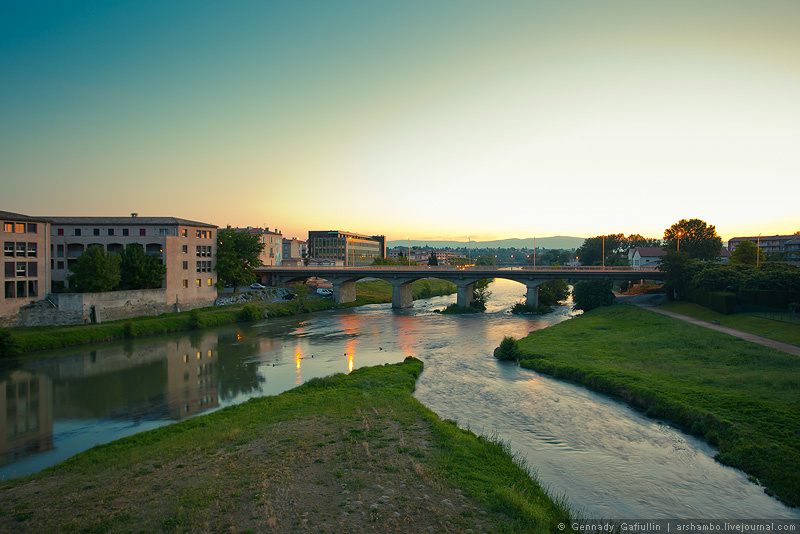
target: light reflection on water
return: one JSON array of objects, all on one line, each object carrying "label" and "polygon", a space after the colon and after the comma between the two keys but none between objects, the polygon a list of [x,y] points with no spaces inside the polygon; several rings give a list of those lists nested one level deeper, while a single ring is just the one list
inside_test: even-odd
[{"label": "light reflection on water", "polygon": [[17,447],[5,466],[0,467],[0,476],[8,477],[37,471],[90,446],[259,396],[277,394],[313,378],[352,370],[357,367],[399,362],[409,355],[422,359],[426,365],[414,395],[443,418],[453,419],[476,432],[497,436],[519,452],[553,494],[569,496],[570,504],[594,517],[658,518],[757,517],[779,518],[800,516],[764,494],[740,472],[715,464],[712,449],[705,443],[645,417],[622,404],[579,387],[496,361],[491,352],[505,336],[519,337],[571,317],[569,306],[543,317],[512,317],[506,310],[525,295],[524,285],[499,281],[490,286],[493,293],[486,315],[450,316],[432,313],[455,299],[451,296],[418,301],[411,310],[392,310],[390,305],[375,305],[179,335],[92,347],[89,351],[59,351],[54,357],[28,361],[5,382],[7,409],[0,414],[13,414],[13,432],[3,433],[8,441],[30,434],[37,445],[28,450]]}]

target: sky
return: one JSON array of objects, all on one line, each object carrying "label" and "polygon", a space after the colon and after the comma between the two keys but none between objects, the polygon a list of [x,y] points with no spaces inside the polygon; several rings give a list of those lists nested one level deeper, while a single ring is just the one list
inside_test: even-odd
[{"label": "sky", "polygon": [[737,236],[787,234],[800,230],[800,2],[793,0],[590,0],[216,1],[194,0],[117,2],[101,1],[7,2],[0,17],[0,210],[40,216],[172,216],[226,226],[265,226],[303,239],[309,230],[341,230],[396,239],[478,241],[491,239],[636,233],[656,238],[679,219],[699,218],[714,226],[724,240]]}]

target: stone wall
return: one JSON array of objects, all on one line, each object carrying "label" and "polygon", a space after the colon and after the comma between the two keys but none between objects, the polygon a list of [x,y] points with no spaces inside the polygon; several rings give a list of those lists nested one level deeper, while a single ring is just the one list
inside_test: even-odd
[{"label": "stone wall", "polygon": [[2,318],[2,326],[50,326],[91,323],[97,323],[143,316],[152,316],[214,305],[214,301],[196,301],[183,303],[175,302],[167,302],[167,294],[165,289],[151,289],[151,290],[117,291],[98,293],[69,293],[51,294],[48,299],[35,302],[21,308],[18,314]]}]

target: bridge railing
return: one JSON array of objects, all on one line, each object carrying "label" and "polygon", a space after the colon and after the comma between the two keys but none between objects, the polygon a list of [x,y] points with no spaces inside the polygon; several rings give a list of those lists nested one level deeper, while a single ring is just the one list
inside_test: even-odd
[{"label": "bridge railing", "polygon": [[417,272],[421,270],[436,271],[487,271],[508,270],[532,272],[550,272],[554,271],[573,272],[594,272],[619,271],[628,272],[633,271],[645,273],[650,272],[658,272],[657,267],[651,266],[535,266],[477,266],[473,265],[465,266],[442,265],[436,266],[423,265],[415,266],[397,266],[375,265],[373,266],[306,266],[300,267],[278,266],[266,266],[259,268],[272,271],[325,270],[368,270],[372,271],[379,270],[405,272]]}]

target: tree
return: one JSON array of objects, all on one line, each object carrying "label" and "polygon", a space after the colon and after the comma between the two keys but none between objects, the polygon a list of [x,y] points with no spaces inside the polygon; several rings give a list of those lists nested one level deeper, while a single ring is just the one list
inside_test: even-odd
[{"label": "tree", "polygon": [[611,305],[614,301],[615,297],[612,291],[612,282],[608,280],[584,280],[576,283],[573,288],[573,308],[582,310],[586,312],[598,307]]},{"label": "tree", "polygon": [[664,287],[667,297],[671,300],[681,300],[684,292],[688,286],[692,276],[697,271],[696,262],[690,258],[688,253],[682,251],[670,250],[659,260],[658,270],[665,273]]},{"label": "tree", "polygon": [[555,305],[560,301],[566,300],[569,295],[569,287],[565,279],[558,279],[548,281],[538,286],[539,291],[538,296],[539,304],[550,306]]},{"label": "tree", "polygon": [[477,266],[492,266],[496,265],[495,259],[492,255],[484,254],[477,258],[474,263]]},{"label": "tree", "polygon": [[162,264],[161,256],[157,254],[146,254],[143,247],[138,244],[129,244],[119,255],[120,261],[119,265],[120,271],[120,288],[130,290],[161,288],[166,272],[166,266]]},{"label": "tree", "polygon": [[239,286],[248,284],[256,280],[254,269],[260,265],[259,256],[265,245],[261,243],[258,235],[229,228],[218,231],[218,238],[217,257],[215,269],[218,274],[220,284],[233,286],[235,292]]},{"label": "tree", "polygon": [[120,282],[119,257],[115,254],[108,255],[102,247],[90,246],[84,253],[79,256],[68,277],[70,288],[78,292],[101,292],[110,291],[116,288]]},{"label": "tree", "polygon": [[664,250],[686,252],[690,258],[705,261],[715,260],[720,254],[723,240],[717,235],[714,225],[708,226],[706,222],[699,219],[682,219],[664,231]]},{"label": "tree", "polygon": [[430,254],[428,261],[428,265],[431,266],[438,266],[438,259],[434,251],[433,253],[433,250]]},{"label": "tree", "polygon": [[730,262],[734,264],[752,265],[756,265],[760,262],[765,261],[765,254],[759,249],[757,245],[750,241],[745,240],[739,243],[731,253],[731,257]]}]

